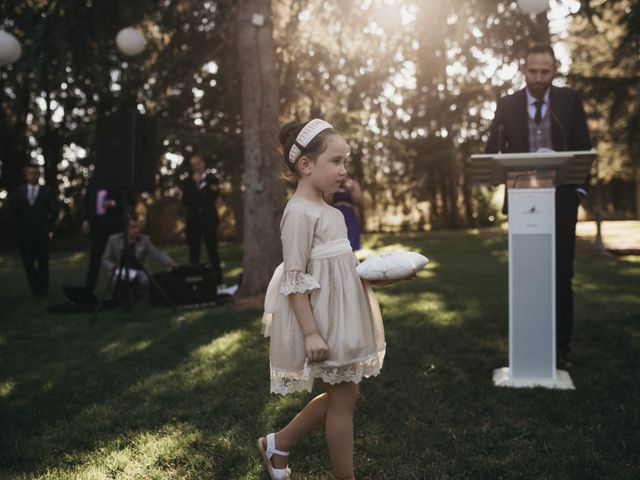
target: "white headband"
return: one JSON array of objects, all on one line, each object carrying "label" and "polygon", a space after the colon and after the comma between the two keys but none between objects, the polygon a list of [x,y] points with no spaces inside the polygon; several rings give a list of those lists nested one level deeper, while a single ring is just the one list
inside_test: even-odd
[{"label": "white headband", "polygon": [[327,129],[331,129],[334,127],[324,120],[316,118],[308,122],[296,137],[289,153],[289,162],[294,163],[302,153],[302,149],[299,147],[305,147],[321,132]]}]

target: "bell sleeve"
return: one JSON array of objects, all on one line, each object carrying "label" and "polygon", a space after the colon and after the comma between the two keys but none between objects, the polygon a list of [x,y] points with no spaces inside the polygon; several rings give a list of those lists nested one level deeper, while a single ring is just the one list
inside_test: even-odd
[{"label": "bell sleeve", "polygon": [[311,275],[307,273],[307,265],[313,242],[315,228],[318,220],[305,211],[286,211],[282,219],[281,238],[283,249],[283,275],[280,290],[280,294],[287,295],[298,293],[307,293],[320,288],[318,281]]}]

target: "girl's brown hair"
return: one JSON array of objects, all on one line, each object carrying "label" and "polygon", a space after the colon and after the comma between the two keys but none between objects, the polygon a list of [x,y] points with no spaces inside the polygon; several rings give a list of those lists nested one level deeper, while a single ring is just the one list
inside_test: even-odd
[{"label": "girl's brown hair", "polygon": [[[285,165],[283,169],[283,176],[285,180],[294,182],[301,176],[296,167],[296,162],[289,161],[289,154],[295,142],[296,137],[308,122],[303,123],[295,122],[290,122],[282,127],[279,133],[279,140],[282,147],[283,158]],[[340,132],[332,128],[328,128],[316,135],[306,147],[302,148],[300,156],[305,155],[314,160],[327,149],[327,145],[326,140],[330,135],[339,134]]]}]

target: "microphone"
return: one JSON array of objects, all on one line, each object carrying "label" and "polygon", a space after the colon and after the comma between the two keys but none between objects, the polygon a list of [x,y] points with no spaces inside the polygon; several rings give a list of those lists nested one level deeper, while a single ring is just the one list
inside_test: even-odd
[{"label": "microphone", "polygon": [[498,133],[498,154],[503,153],[502,151],[503,147],[503,143],[502,141],[504,133],[504,124],[500,124],[499,126]]},{"label": "microphone", "polygon": [[549,111],[553,120],[555,120],[560,129],[562,135],[563,141],[564,151],[569,151],[568,146],[566,134],[562,124],[549,103]]}]

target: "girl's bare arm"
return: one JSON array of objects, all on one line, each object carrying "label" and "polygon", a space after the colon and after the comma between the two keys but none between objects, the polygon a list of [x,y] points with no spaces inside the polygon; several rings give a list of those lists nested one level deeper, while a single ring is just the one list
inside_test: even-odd
[{"label": "girl's bare arm", "polygon": [[311,308],[308,293],[295,293],[288,296],[295,315],[304,337],[306,355],[310,362],[313,362],[326,360],[328,352],[328,347],[323,339],[318,332]]}]

